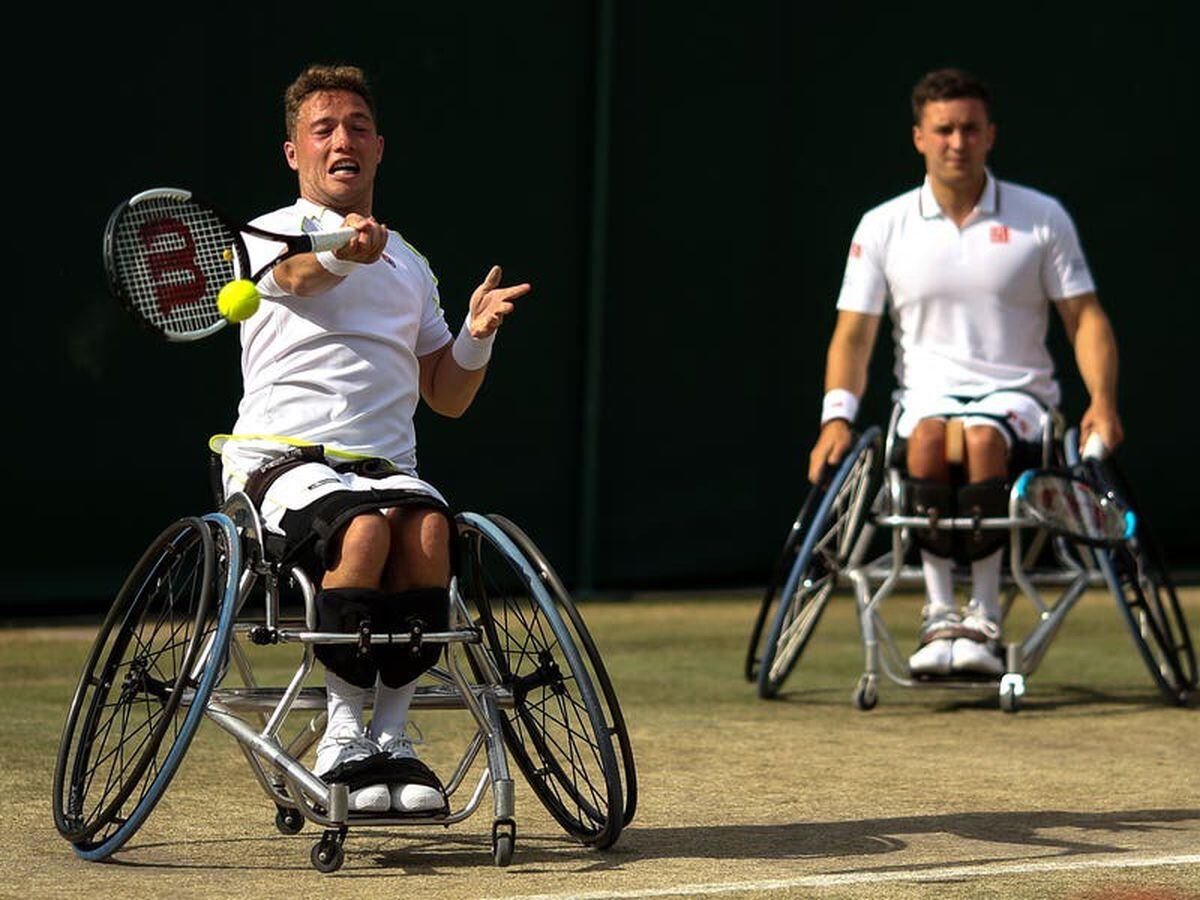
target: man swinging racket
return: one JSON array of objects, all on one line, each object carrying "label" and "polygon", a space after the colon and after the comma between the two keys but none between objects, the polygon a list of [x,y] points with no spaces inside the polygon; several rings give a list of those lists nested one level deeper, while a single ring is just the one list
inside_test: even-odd
[{"label": "man swinging racket", "polygon": [[[356,631],[365,617],[375,629],[442,631],[447,627],[453,522],[443,496],[417,476],[413,414],[419,398],[442,415],[457,417],[469,407],[482,382],[497,329],[531,285],[501,286],[501,268],[493,267],[471,297],[466,323],[452,338],[440,305],[437,282],[424,257],[373,217],[373,186],[384,148],[371,92],[360,68],[311,65],[285,92],[286,161],[299,177],[299,200],[252,223],[283,235],[352,227],[358,234],[340,250],[297,255],[269,269],[257,285],[265,303],[241,330],[244,392],[233,434],[218,437],[226,491],[243,490],[259,505],[268,531],[285,559],[300,562],[319,579],[319,631]],[[327,781],[347,783],[353,811],[426,813],[447,808],[440,780],[416,758],[405,728],[417,677],[436,662],[441,645],[426,646],[416,655],[406,645],[376,646],[365,656],[349,645],[317,645],[317,657],[325,664],[329,720],[317,750],[316,773]],[[251,237],[247,241],[252,271],[271,261],[281,245]],[[374,693],[374,712],[368,728],[364,723],[365,701]]]}]

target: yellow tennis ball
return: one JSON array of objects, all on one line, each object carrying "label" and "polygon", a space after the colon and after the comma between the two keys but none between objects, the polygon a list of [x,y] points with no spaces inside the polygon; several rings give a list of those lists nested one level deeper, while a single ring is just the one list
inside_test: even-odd
[{"label": "yellow tennis ball", "polygon": [[254,315],[259,308],[260,296],[254,284],[248,280],[242,279],[233,281],[225,285],[219,292],[217,303],[220,313],[228,320],[233,323],[238,323]]}]

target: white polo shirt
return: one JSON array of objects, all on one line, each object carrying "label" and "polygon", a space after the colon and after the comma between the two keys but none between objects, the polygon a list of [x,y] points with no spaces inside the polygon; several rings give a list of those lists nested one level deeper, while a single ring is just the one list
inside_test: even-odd
[{"label": "white polo shirt", "polygon": [[837,306],[839,310],[882,315],[886,305],[892,318],[896,348],[895,374],[902,391],[927,395],[977,396],[1010,387],[1028,390],[1050,405],[1057,405],[1060,395],[1046,341],[1049,301],[1067,299],[1095,290],[1072,220],[1058,201],[1035,190],[995,179],[989,171],[982,198],[961,229],[941,211],[927,177],[924,184],[865,213],[854,235]]},{"label": "white polo shirt", "polygon": [[[241,325],[243,390],[233,441],[224,454],[228,468],[240,444],[251,454],[279,437],[320,444],[349,454],[387,458],[407,473],[416,471],[416,437],[412,418],[419,399],[419,358],[440,348],[452,339],[440,306],[436,280],[425,259],[396,234],[390,233],[383,257],[373,264],[360,266],[332,290],[306,299],[285,294],[269,274],[259,284],[264,300],[258,313]],[[255,225],[284,235],[340,228],[344,216],[301,199],[293,205],[255,219]],[[255,271],[280,252],[281,244],[246,236],[251,269]]]}]

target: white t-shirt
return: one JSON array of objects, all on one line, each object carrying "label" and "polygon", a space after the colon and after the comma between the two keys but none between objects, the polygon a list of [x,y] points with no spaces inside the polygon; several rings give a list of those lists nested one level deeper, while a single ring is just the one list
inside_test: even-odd
[{"label": "white t-shirt", "polygon": [[941,211],[928,182],[865,213],[854,235],[837,306],[841,310],[881,315],[887,306],[893,322],[896,351],[895,373],[901,390],[930,395],[978,396],[998,389],[1027,389],[1051,406],[1059,402],[1059,389],[1046,345],[1049,303],[1094,291],[1094,285],[1071,218],[1057,200],[1034,190],[994,179],[989,171],[981,200],[961,229]]},{"label": "white t-shirt", "polygon": [[[259,282],[264,299],[259,312],[241,325],[243,392],[233,438],[259,444],[273,436],[314,443],[352,454],[387,458],[405,472],[416,471],[416,439],[412,417],[419,399],[419,358],[440,348],[452,339],[440,305],[437,282],[425,259],[395,233],[390,233],[383,257],[373,264],[360,266],[332,290],[306,299],[285,294],[269,274]],[[284,235],[340,228],[344,216],[301,199],[293,205],[258,218],[252,224]],[[283,245],[246,235],[251,270],[255,271],[280,252]]]}]

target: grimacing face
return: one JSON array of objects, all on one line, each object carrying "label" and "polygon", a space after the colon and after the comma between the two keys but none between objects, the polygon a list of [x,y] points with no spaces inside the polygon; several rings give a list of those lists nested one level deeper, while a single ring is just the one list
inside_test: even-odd
[{"label": "grimacing face", "polygon": [[298,111],[294,138],[285,142],[284,151],[288,166],[298,173],[301,197],[344,214],[354,212],[370,216],[375,175],[383,154],[384,139],[377,134],[374,119],[365,101],[351,90],[316,91],[305,98]]},{"label": "grimacing face", "polygon": [[925,159],[927,172],[932,180],[948,186],[969,185],[977,182],[984,177],[987,158],[995,140],[995,126],[989,119],[986,105],[976,97],[927,102],[922,110],[921,120],[913,129],[913,142],[917,150]]}]

